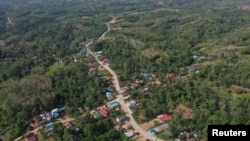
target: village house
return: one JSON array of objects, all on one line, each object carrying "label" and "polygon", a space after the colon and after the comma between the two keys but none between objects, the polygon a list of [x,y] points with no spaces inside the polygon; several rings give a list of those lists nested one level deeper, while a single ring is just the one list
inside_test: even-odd
[{"label": "village house", "polygon": [[87,48],[82,48],[80,52],[82,54],[86,55],[87,51]]},{"label": "village house", "polygon": [[172,120],[172,116],[168,114],[163,114],[156,117],[162,122],[162,123],[168,121]]},{"label": "village house", "polygon": [[118,116],[120,117],[116,117],[116,122],[119,124],[123,124],[130,119],[128,118],[130,117],[124,116]]},{"label": "village house", "polygon": [[53,109],[51,112],[51,116],[54,118],[58,118],[59,116],[63,116],[65,113],[65,106],[62,106],[64,107]]},{"label": "village house", "polygon": [[115,122],[115,127],[117,131],[121,131],[125,129],[121,126],[123,125],[117,124]]},{"label": "village house", "polygon": [[103,107],[103,108],[100,109],[100,112],[103,117],[108,117],[109,115],[109,113],[107,109]]},{"label": "village house", "polygon": [[145,93],[148,93],[149,92],[149,88],[147,87],[146,87],[141,90]]},{"label": "village house", "polygon": [[78,107],[78,109],[80,113],[84,113],[84,111],[83,107],[79,106],[81,107]]},{"label": "village house", "polygon": [[103,64],[109,65],[111,63],[109,59],[108,58],[104,58],[102,61]]},{"label": "village house", "polygon": [[126,132],[124,133],[126,137],[130,138],[136,135],[135,134],[134,132],[133,132]]},{"label": "village house", "polygon": [[169,125],[168,124],[164,124],[157,127],[154,127],[149,129],[149,132],[153,133],[154,132],[160,132],[165,130],[168,129]]},{"label": "village house", "polygon": [[168,78],[172,78],[176,77],[175,73],[171,72],[167,72],[166,75]]},{"label": "village house", "polygon": [[112,109],[115,108],[119,108],[120,107],[120,103],[116,101],[111,101],[113,102],[110,102],[107,104],[108,108]]},{"label": "village house", "polygon": [[46,126],[46,131],[50,131],[53,130],[54,126],[54,124],[52,123],[48,124]]},{"label": "village house", "polygon": [[129,92],[129,87],[125,86],[126,87],[121,87],[121,93],[123,94],[127,92]]},{"label": "village house", "polygon": [[188,73],[195,73],[196,70],[195,67],[191,66],[188,68]]},{"label": "village house", "polygon": [[182,140],[186,140],[190,138],[192,135],[192,133],[186,132],[181,132],[178,137],[178,139]]},{"label": "village house", "polygon": [[107,90],[106,95],[107,99],[110,100],[114,99],[113,93],[108,91]]},{"label": "village house", "polygon": [[114,87],[113,84],[110,84],[107,89],[108,91],[113,92],[114,91]]},{"label": "village house", "polygon": [[142,71],[141,70],[140,75],[146,78],[151,77],[153,73],[152,72],[148,72]]},{"label": "village house", "polygon": [[51,114],[48,112],[43,112],[39,115],[41,116],[43,121],[46,122],[50,122],[52,118]]},{"label": "village house", "polygon": [[98,51],[94,53],[95,56],[100,57],[102,56],[102,51]]},{"label": "village house", "polygon": [[91,73],[96,72],[97,68],[96,67],[93,67],[89,68],[89,69],[88,73],[91,74]]},{"label": "village house", "polygon": [[43,121],[42,117],[40,115],[36,115],[32,118],[35,124],[38,125]]},{"label": "village house", "polygon": [[25,138],[26,140],[27,141],[38,141],[37,136],[33,133],[28,134]]},{"label": "village house", "polygon": [[161,125],[155,128],[156,133],[157,132],[160,132],[165,130],[168,129],[169,125],[168,124],[165,124]]},{"label": "village house", "polygon": [[94,117],[95,119],[100,118],[102,117],[101,113],[99,111],[94,113]]},{"label": "village house", "polygon": [[136,101],[135,100],[131,100],[129,103],[129,108],[132,109],[136,107]]},{"label": "village house", "polygon": [[121,90],[121,94],[123,94],[125,96],[129,95],[130,91],[130,88],[126,86],[124,87],[122,87]]}]

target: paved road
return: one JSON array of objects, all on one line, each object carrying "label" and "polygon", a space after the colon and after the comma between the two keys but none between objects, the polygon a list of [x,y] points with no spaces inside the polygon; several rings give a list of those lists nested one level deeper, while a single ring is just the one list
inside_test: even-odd
[{"label": "paved road", "polygon": [[[132,115],[132,113],[131,111],[125,103],[124,100],[124,98],[121,93],[121,90],[118,79],[116,74],[109,66],[102,63],[97,56],[95,56],[93,52],[89,49],[89,45],[93,44],[91,43],[93,42],[89,42],[86,46],[89,54],[93,56],[98,63],[110,73],[113,77],[113,82],[115,86],[116,90],[118,93],[117,97],[118,98],[114,99],[120,103],[122,108],[126,114],[130,119],[130,122],[134,129],[142,135],[148,139],[156,141],[163,141],[163,140],[158,138],[152,134],[148,132],[143,130],[137,123]],[[111,27],[110,28],[109,22],[107,25],[108,29],[102,35],[98,40],[99,40],[103,39],[105,35],[109,32]]]}]

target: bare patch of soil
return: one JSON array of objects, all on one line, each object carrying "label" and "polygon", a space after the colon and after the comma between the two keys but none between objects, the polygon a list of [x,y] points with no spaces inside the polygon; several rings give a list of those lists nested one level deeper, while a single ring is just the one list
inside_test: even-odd
[{"label": "bare patch of soil", "polygon": [[189,108],[182,104],[179,104],[174,111],[176,113],[182,113],[182,116],[187,119],[191,119],[193,116],[193,110]]},{"label": "bare patch of soil", "polygon": [[157,122],[161,123],[159,122],[161,121],[157,118],[154,119],[148,122],[146,122],[142,124],[139,125],[141,126],[143,130],[147,131],[149,128],[154,127]]},{"label": "bare patch of soil", "polygon": [[239,6],[239,9],[246,11],[250,11],[250,5],[241,5],[243,6]]}]

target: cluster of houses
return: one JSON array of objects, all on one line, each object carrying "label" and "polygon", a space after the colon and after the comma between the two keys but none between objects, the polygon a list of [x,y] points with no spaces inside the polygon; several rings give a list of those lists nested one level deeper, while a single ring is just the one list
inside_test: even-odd
[{"label": "cluster of houses", "polygon": [[173,116],[172,118],[172,115],[168,114],[161,114],[163,115],[159,115],[156,117],[160,120],[161,124],[162,122],[163,124],[156,127],[153,127],[149,128],[149,132],[154,133],[162,132],[163,131],[167,129],[168,129],[169,125],[165,122],[172,120]]},{"label": "cluster of houses", "polygon": [[167,129],[168,129],[169,125],[166,123],[164,124],[163,124],[159,126],[150,128],[149,131],[149,132],[153,133],[156,132],[156,133],[161,132]]},{"label": "cluster of houses", "polygon": [[[108,103],[107,102],[107,106],[108,107],[104,106],[98,108],[97,107],[98,111],[95,111],[95,110],[91,112],[91,115],[93,115],[93,117],[97,119],[103,117],[103,118],[107,118],[109,115],[109,110],[113,109],[120,110],[120,103],[116,101],[112,101]],[[128,120],[129,122],[129,117],[128,117],[124,115],[120,115],[122,116],[117,116],[117,117],[113,119],[113,122],[117,131],[124,131],[126,132],[124,132],[125,136],[129,138],[135,136],[133,135],[137,135],[134,132],[126,131],[125,130],[125,128],[123,128],[123,126]],[[132,108],[136,106],[136,105],[135,101],[131,101],[129,107]]]},{"label": "cluster of houses", "polygon": [[114,109],[119,110],[120,108],[120,103],[116,101],[112,101],[106,104],[108,105],[106,106],[107,105],[97,108],[97,112],[96,110],[91,111],[90,114],[94,116],[93,117],[97,119],[98,118],[104,117],[105,118],[109,116],[109,110]]},{"label": "cluster of houses", "polygon": [[112,81],[114,80],[111,78],[108,79],[107,78],[105,84],[107,88],[106,89],[105,96],[106,94],[107,100],[109,100],[109,101],[114,99],[115,98],[114,91],[114,86]]},{"label": "cluster of houses", "polygon": [[52,112],[43,112],[39,114],[41,115],[36,115],[33,117],[33,121],[34,121],[36,126],[37,126],[42,123],[46,123],[51,122],[51,120],[58,118],[65,115],[65,106],[64,106],[60,108],[56,108],[52,110],[50,111]]},{"label": "cluster of houses", "polygon": [[102,53],[102,51],[96,51],[98,52],[94,52],[94,55],[99,58],[104,65],[110,65],[111,63],[110,59],[104,57]]},{"label": "cluster of houses", "polygon": [[138,86],[138,84],[143,82],[143,80],[136,79],[134,82],[127,86],[121,87],[121,94],[124,96],[126,96],[130,94],[130,91]]},{"label": "cluster of houses", "polygon": [[123,127],[126,123],[126,122],[130,120],[129,117],[125,116],[126,115],[123,115],[119,116],[114,119],[113,120],[113,124],[114,124],[117,131],[124,131],[125,136],[129,138],[130,138],[136,135],[136,133],[132,131],[129,131]]},{"label": "cluster of houses", "polygon": [[105,118],[109,116],[109,111],[107,107],[105,106],[98,108],[98,111],[95,111],[95,110],[90,113],[94,116],[93,117],[97,119],[98,118],[104,117]]}]

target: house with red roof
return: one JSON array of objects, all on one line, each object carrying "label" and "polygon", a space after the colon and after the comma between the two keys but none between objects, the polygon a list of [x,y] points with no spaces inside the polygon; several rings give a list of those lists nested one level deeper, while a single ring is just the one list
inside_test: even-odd
[{"label": "house with red roof", "polygon": [[172,78],[176,77],[175,73],[169,72],[167,72],[166,75],[168,78]]},{"label": "house with red roof", "polygon": [[105,58],[102,60],[103,64],[110,64],[110,60],[107,58]]},{"label": "house with red roof", "polygon": [[103,117],[108,117],[109,113],[107,109],[105,108],[101,108],[100,112]]},{"label": "house with red roof", "polygon": [[97,68],[96,67],[93,67],[89,68],[89,71],[96,71]]},{"label": "house with red roof", "polygon": [[171,115],[167,114],[163,114],[156,117],[162,122],[164,122],[172,120],[173,117]]},{"label": "house with red roof", "polygon": [[26,136],[26,141],[38,141],[37,136],[33,133],[31,133]]}]

